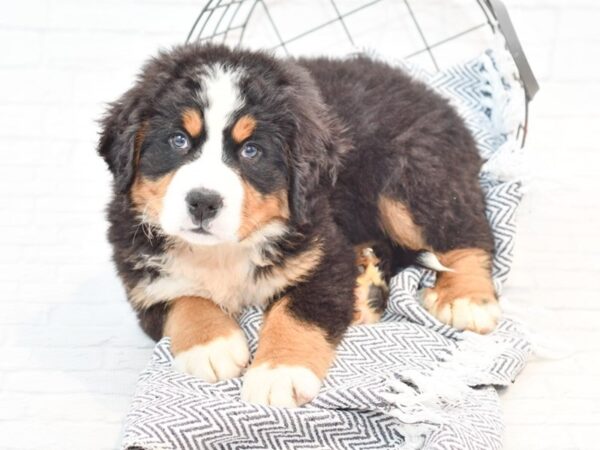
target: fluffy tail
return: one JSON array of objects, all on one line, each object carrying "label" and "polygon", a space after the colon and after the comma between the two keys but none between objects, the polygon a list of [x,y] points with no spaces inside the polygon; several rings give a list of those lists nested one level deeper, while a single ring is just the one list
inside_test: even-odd
[{"label": "fluffy tail", "polygon": [[431,252],[425,251],[418,254],[416,260],[417,263],[422,266],[438,272],[453,272],[453,270],[445,266],[441,263],[436,255]]}]

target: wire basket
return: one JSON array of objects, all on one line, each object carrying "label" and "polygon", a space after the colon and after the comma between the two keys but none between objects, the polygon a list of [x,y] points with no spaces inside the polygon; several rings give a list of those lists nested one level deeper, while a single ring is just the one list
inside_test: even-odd
[{"label": "wire basket", "polygon": [[389,61],[406,59],[430,71],[438,71],[452,64],[478,55],[485,48],[498,45],[499,37],[515,63],[515,77],[523,88],[524,98],[523,119],[519,129],[519,137],[524,144],[528,120],[528,104],[539,89],[503,3],[498,0],[294,0],[209,0],[196,19],[185,42],[210,42],[255,49],[268,49],[281,56],[313,56],[317,55],[342,56],[354,53],[374,53]]}]

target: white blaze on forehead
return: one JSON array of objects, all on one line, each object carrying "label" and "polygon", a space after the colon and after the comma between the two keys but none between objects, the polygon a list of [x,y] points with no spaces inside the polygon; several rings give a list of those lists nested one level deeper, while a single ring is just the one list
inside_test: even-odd
[{"label": "white blaze on forehead", "polygon": [[[179,235],[189,241],[198,244],[214,244],[220,242],[237,240],[237,233],[240,226],[244,192],[240,178],[223,160],[223,141],[225,128],[231,125],[233,113],[243,105],[238,85],[239,73],[225,69],[221,66],[215,66],[203,81],[203,87],[199,95],[205,107],[203,116],[207,135],[207,139],[202,147],[200,156],[195,160],[181,167],[176,173],[166,193],[161,216],[161,225],[168,234]],[[214,219],[209,222],[208,227],[209,235],[203,235],[187,231],[195,226],[189,216],[185,200],[187,193],[196,188],[203,188],[215,191],[223,197],[223,206]]]}]

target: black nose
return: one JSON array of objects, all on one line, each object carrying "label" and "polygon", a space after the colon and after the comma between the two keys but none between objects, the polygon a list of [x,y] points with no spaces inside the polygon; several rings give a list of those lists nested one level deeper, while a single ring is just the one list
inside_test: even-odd
[{"label": "black nose", "polygon": [[186,197],[186,201],[188,205],[188,209],[192,217],[195,224],[202,225],[202,222],[211,219],[216,215],[223,204],[223,198],[216,192],[208,189],[200,188],[189,192]]}]

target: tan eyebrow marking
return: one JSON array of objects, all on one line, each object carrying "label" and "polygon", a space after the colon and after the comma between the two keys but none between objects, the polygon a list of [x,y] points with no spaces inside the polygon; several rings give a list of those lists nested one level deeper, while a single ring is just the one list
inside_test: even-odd
[{"label": "tan eyebrow marking", "polygon": [[241,117],[235,124],[232,129],[231,133],[233,138],[236,143],[240,143],[249,137],[253,133],[256,128],[257,123],[256,119],[252,116],[247,114]]},{"label": "tan eyebrow marking", "polygon": [[183,111],[182,116],[183,125],[186,130],[190,136],[195,137],[199,136],[202,130],[202,120],[198,111],[192,108],[188,108]]}]

